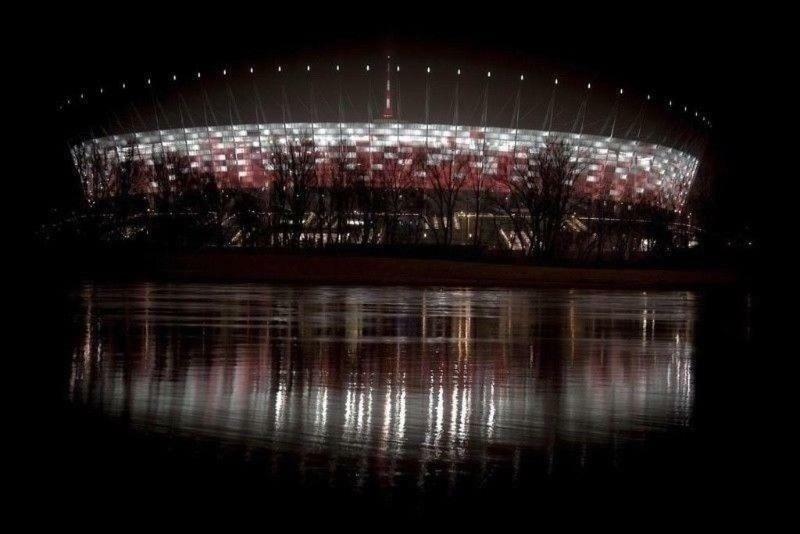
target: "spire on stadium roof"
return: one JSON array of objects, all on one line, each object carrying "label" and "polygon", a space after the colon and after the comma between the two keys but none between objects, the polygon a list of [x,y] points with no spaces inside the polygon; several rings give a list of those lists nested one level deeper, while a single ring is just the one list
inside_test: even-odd
[{"label": "spire on stadium roof", "polygon": [[387,56],[386,84],[385,93],[385,108],[382,117],[385,119],[390,119],[394,118],[392,103],[391,82],[391,67],[390,56]]}]

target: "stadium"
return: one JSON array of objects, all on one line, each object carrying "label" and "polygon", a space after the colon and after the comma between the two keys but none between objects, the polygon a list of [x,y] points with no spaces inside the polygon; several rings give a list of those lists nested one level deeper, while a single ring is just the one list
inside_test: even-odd
[{"label": "stadium", "polygon": [[[190,112],[183,97],[176,105],[181,124],[141,131],[121,128],[114,134],[85,137],[71,146],[71,154],[89,206],[100,206],[138,199],[139,215],[131,218],[123,233],[129,237],[152,232],[152,218],[179,213],[223,229],[225,245],[322,246],[334,243],[471,245],[545,255],[559,250],[570,255],[611,253],[626,257],[659,246],[690,245],[693,230],[685,202],[699,165],[698,145],[670,143],[666,135],[658,142],[642,133],[644,103],[623,131],[619,89],[598,132],[586,132],[588,90],[570,110],[558,113],[556,78],[539,129],[522,125],[521,84],[510,92],[510,127],[490,124],[488,82],[477,94],[479,118],[474,125],[459,120],[459,88],[457,79],[448,122],[431,120],[430,87],[426,77],[422,121],[401,121],[399,89],[393,87],[393,77],[399,74],[387,64],[379,114],[374,112],[372,86],[368,87],[366,120],[346,120],[339,86],[337,120],[320,120],[310,88],[308,121],[291,120],[286,88],[282,86],[276,121],[265,121],[268,114],[256,105],[255,121],[239,122],[236,97],[227,85],[228,122],[208,118],[212,105],[204,89],[201,99],[205,125],[186,125]],[[222,198],[216,206],[199,208],[196,201],[180,204],[183,197],[206,198],[210,187]],[[164,109],[154,96],[152,103],[157,124]],[[245,204],[251,220],[232,205],[234,201]]]}]

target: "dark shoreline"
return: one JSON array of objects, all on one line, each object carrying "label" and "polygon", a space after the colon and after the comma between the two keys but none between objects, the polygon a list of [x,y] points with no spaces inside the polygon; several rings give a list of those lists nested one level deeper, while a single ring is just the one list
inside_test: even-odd
[{"label": "dark shoreline", "polygon": [[46,254],[38,260],[40,267],[57,266],[65,276],[98,279],[119,279],[210,282],[263,282],[307,284],[402,286],[449,286],[557,288],[682,289],[698,289],[730,286],[744,282],[747,277],[731,267],[636,267],[544,266],[518,262],[388,256],[345,253],[336,254],[313,252],[226,250],[205,250],[196,252],[159,253],[139,251],[95,252],[91,254]]}]

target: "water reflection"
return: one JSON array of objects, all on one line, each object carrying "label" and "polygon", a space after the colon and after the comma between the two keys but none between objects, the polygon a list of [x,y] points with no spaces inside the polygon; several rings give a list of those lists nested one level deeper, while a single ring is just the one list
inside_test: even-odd
[{"label": "water reflection", "polygon": [[685,292],[640,293],[599,291],[448,290],[397,288],[278,287],[254,285],[132,285],[87,285],[81,290],[82,329],[76,341],[69,387],[72,404],[94,409],[148,431],[226,443],[296,457],[302,477],[309,470],[354,486],[370,483],[390,485],[407,482],[418,487],[444,480],[450,487],[466,477],[480,485],[500,476],[516,485],[522,477],[583,469],[590,465],[616,466],[622,451],[655,435],[692,427],[693,387],[692,331],[695,318],[695,296]]}]

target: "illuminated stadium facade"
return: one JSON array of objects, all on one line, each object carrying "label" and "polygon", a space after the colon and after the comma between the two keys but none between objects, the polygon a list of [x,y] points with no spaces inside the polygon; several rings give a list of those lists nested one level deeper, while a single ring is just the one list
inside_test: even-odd
[{"label": "illuminated stadium facade", "polygon": [[[623,226],[617,232],[625,250],[648,250],[654,239],[630,228],[667,214],[672,224],[682,224],[688,193],[700,162],[692,153],[636,136],[632,139],[608,136],[583,133],[586,99],[571,131],[491,127],[487,122],[488,84],[483,97],[483,119],[480,126],[458,124],[458,85],[454,99],[456,110],[451,124],[428,120],[429,92],[426,84],[424,123],[396,119],[388,65],[384,108],[381,118],[356,123],[343,120],[340,103],[339,122],[290,121],[284,102],[281,122],[236,123],[231,112],[229,124],[133,131],[89,139],[73,146],[72,156],[90,205],[118,197],[146,199],[148,214],[173,215],[177,210],[173,201],[189,183],[210,182],[227,196],[248,194],[258,199],[248,212],[257,212],[273,234],[263,242],[269,245],[312,243],[398,243],[398,229],[414,234],[404,242],[472,245],[532,251],[555,247],[554,232],[568,231],[585,237],[565,240],[573,244],[597,242],[602,255],[606,231],[597,224]],[[564,172],[554,189],[541,176],[542,155],[554,150],[562,149],[561,169],[550,169],[551,174]],[[256,242],[256,231],[250,227],[225,240],[230,243]],[[214,208],[219,220],[233,219],[220,206]],[[556,94],[554,89],[549,110],[551,127]],[[516,125],[520,116],[518,90],[516,104]],[[546,217],[558,221],[548,231]]]},{"label": "illuminated stadium facade", "polygon": [[[274,154],[291,145],[312,147],[319,176],[339,158],[344,158],[350,169],[358,169],[379,184],[388,172],[404,171],[422,173],[415,155],[426,154],[424,165],[439,164],[452,158],[468,158],[469,175],[481,174],[490,179],[512,174],[528,162],[528,157],[551,141],[561,140],[568,143],[582,163],[578,186],[579,196],[607,197],[611,200],[643,201],[662,208],[681,211],[697,169],[698,159],[691,155],[672,148],[629,140],[590,135],[505,128],[475,127],[435,124],[409,124],[383,121],[370,123],[332,123],[250,124],[165,130],[126,134],[93,139],[83,145],[84,151],[99,149],[106,153],[110,166],[127,156],[152,168],[158,158],[186,158],[192,171],[213,174],[224,187],[260,188],[269,186],[274,174]],[[84,173],[85,180],[90,178],[89,171]]]}]

